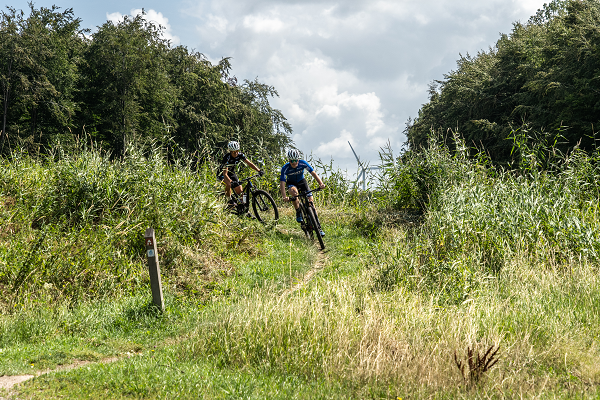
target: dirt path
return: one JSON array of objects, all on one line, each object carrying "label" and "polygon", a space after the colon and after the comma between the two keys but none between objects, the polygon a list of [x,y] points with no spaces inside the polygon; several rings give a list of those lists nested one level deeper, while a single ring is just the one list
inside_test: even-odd
[{"label": "dirt path", "polygon": [[[0,376],[0,389],[11,389],[16,385],[38,376],[53,372],[66,371],[78,368],[89,364],[96,363],[100,363],[104,364],[113,362],[119,359],[118,357],[113,357],[95,361],[76,361],[73,363],[66,365],[61,365],[54,369],[50,370],[37,371],[35,375],[24,375],[4,376]],[[0,400],[5,400],[2,396]]]},{"label": "dirt path", "polygon": [[281,295],[284,296],[293,293],[298,290],[305,286],[316,274],[322,270],[325,264],[328,259],[326,255],[323,251],[319,250],[317,254],[317,258],[313,266],[309,271],[304,274],[303,279],[294,284],[293,286],[285,290]]},{"label": "dirt path", "polygon": [[35,375],[16,375],[14,376],[1,376],[0,379],[0,389],[9,389],[13,387],[15,385],[35,377]]}]

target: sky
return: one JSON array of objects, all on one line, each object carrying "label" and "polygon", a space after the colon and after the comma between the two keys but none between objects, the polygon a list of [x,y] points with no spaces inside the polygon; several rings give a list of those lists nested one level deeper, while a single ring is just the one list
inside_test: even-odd
[{"label": "sky", "polygon": [[[270,104],[282,111],[293,127],[292,139],[303,153],[333,164],[351,176],[357,172],[357,163],[348,144],[349,141],[363,162],[373,165],[378,163],[380,149],[388,143],[397,155],[406,139],[403,133],[409,117],[416,117],[421,106],[428,101],[428,85],[455,69],[460,55],[475,55],[494,46],[501,33],[510,33],[514,22],[525,22],[544,4],[543,0],[219,0],[118,0],[91,1],[75,0],[34,1],[36,8],[54,6],[73,9],[75,16],[82,19],[82,26],[93,31],[108,20],[116,21],[127,15],[136,15],[144,9],[148,18],[164,26],[164,36],[174,45],[182,45],[202,53],[214,63],[225,57],[231,57],[232,73],[239,81],[255,79],[275,87],[279,94]],[[13,0],[6,5],[27,11],[27,0]]]}]

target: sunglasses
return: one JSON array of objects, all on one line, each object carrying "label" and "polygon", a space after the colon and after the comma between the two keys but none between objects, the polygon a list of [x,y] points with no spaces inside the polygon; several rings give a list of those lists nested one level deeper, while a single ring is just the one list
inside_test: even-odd
[{"label": "sunglasses", "polygon": [[299,161],[298,159],[290,159],[289,162],[291,163],[295,163]]}]

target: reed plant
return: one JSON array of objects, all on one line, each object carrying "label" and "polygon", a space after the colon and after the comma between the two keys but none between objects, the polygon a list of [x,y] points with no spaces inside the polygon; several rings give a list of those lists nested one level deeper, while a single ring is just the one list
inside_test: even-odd
[{"label": "reed plant", "polygon": [[451,301],[463,301],[479,286],[475,282],[486,276],[497,276],[512,259],[527,259],[529,264],[558,269],[570,268],[583,262],[597,265],[600,260],[600,240],[596,234],[600,226],[599,212],[600,198],[598,194],[600,178],[599,153],[588,154],[577,150],[554,161],[552,170],[542,169],[543,164],[531,161],[532,156],[553,152],[537,149],[526,154],[527,163],[521,163],[519,169],[509,170],[490,166],[484,156],[474,159],[467,157],[463,142],[457,136],[456,151],[451,152],[431,139],[429,148],[417,156],[412,154],[400,160],[396,166],[385,171],[389,182],[383,204],[411,206],[416,205],[424,210],[423,222],[409,231],[406,240],[410,245],[390,256],[380,271],[379,287],[384,288],[404,282],[418,282],[418,290],[442,290]]},{"label": "reed plant", "polygon": [[[157,232],[163,268],[167,278],[188,275],[195,269],[200,277],[225,267],[214,254],[220,248],[210,243],[234,241],[241,229],[231,217],[223,213],[221,199],[214,194],[215,177],[208,165],[193,169],[190,158],[170,163],[164,150],[158,147],[141,148],[130,146],[123,157],[115,158],[93,146],[83,146],[74,152],[64,152],[59,146],[48,156],[39,158],[16,152],[9,158],[0,160],[0,288],[2,292],[1,308],[8,310],[30,301],[65,300],[75,302],[86,299],[110,297],[133,292],[146,281],[143,233],[150,226]],[[185,287],[187,278],[182,277],[178,283]],[[201,286],[202,278],[194,283]]]}]

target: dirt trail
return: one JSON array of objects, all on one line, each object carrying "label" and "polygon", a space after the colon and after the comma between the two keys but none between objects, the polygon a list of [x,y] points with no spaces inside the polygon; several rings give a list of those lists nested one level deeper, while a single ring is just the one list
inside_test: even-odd
[{"label": "dirt trail", "polygon": [[9,389],[13,387],[15,385],[35,377],[35,375],[16,375],[14,376],[1,376],[0,379],[0,389]]},{"label": "dirt trail", "polygon": [[[95,361],[75,361],[74,363],[66,365],[61,365],[54,369],[50,370],[37,371],[34,375],[26,375],[0,376],[0,389],[11,389],[16,385],[38,376],[53,372],[66,371],[81,367],[89,364],[96,363],[110,363],[115,361],[119,359],[118,357],[113,357]],[[2,396],[0,400],[5,400]]]},{"label": "dirt trail", "polygon": [[319,250],[317,254],[317,258],[313,266],[309,271],[304,274],[303,279],[292,285],[293,286],[285,290],[281,295],[284,296],[293,293],[298,290],[305,286],[315,275],[323,269],[324,265],[328,259],[326,255],[323,251]]}]

